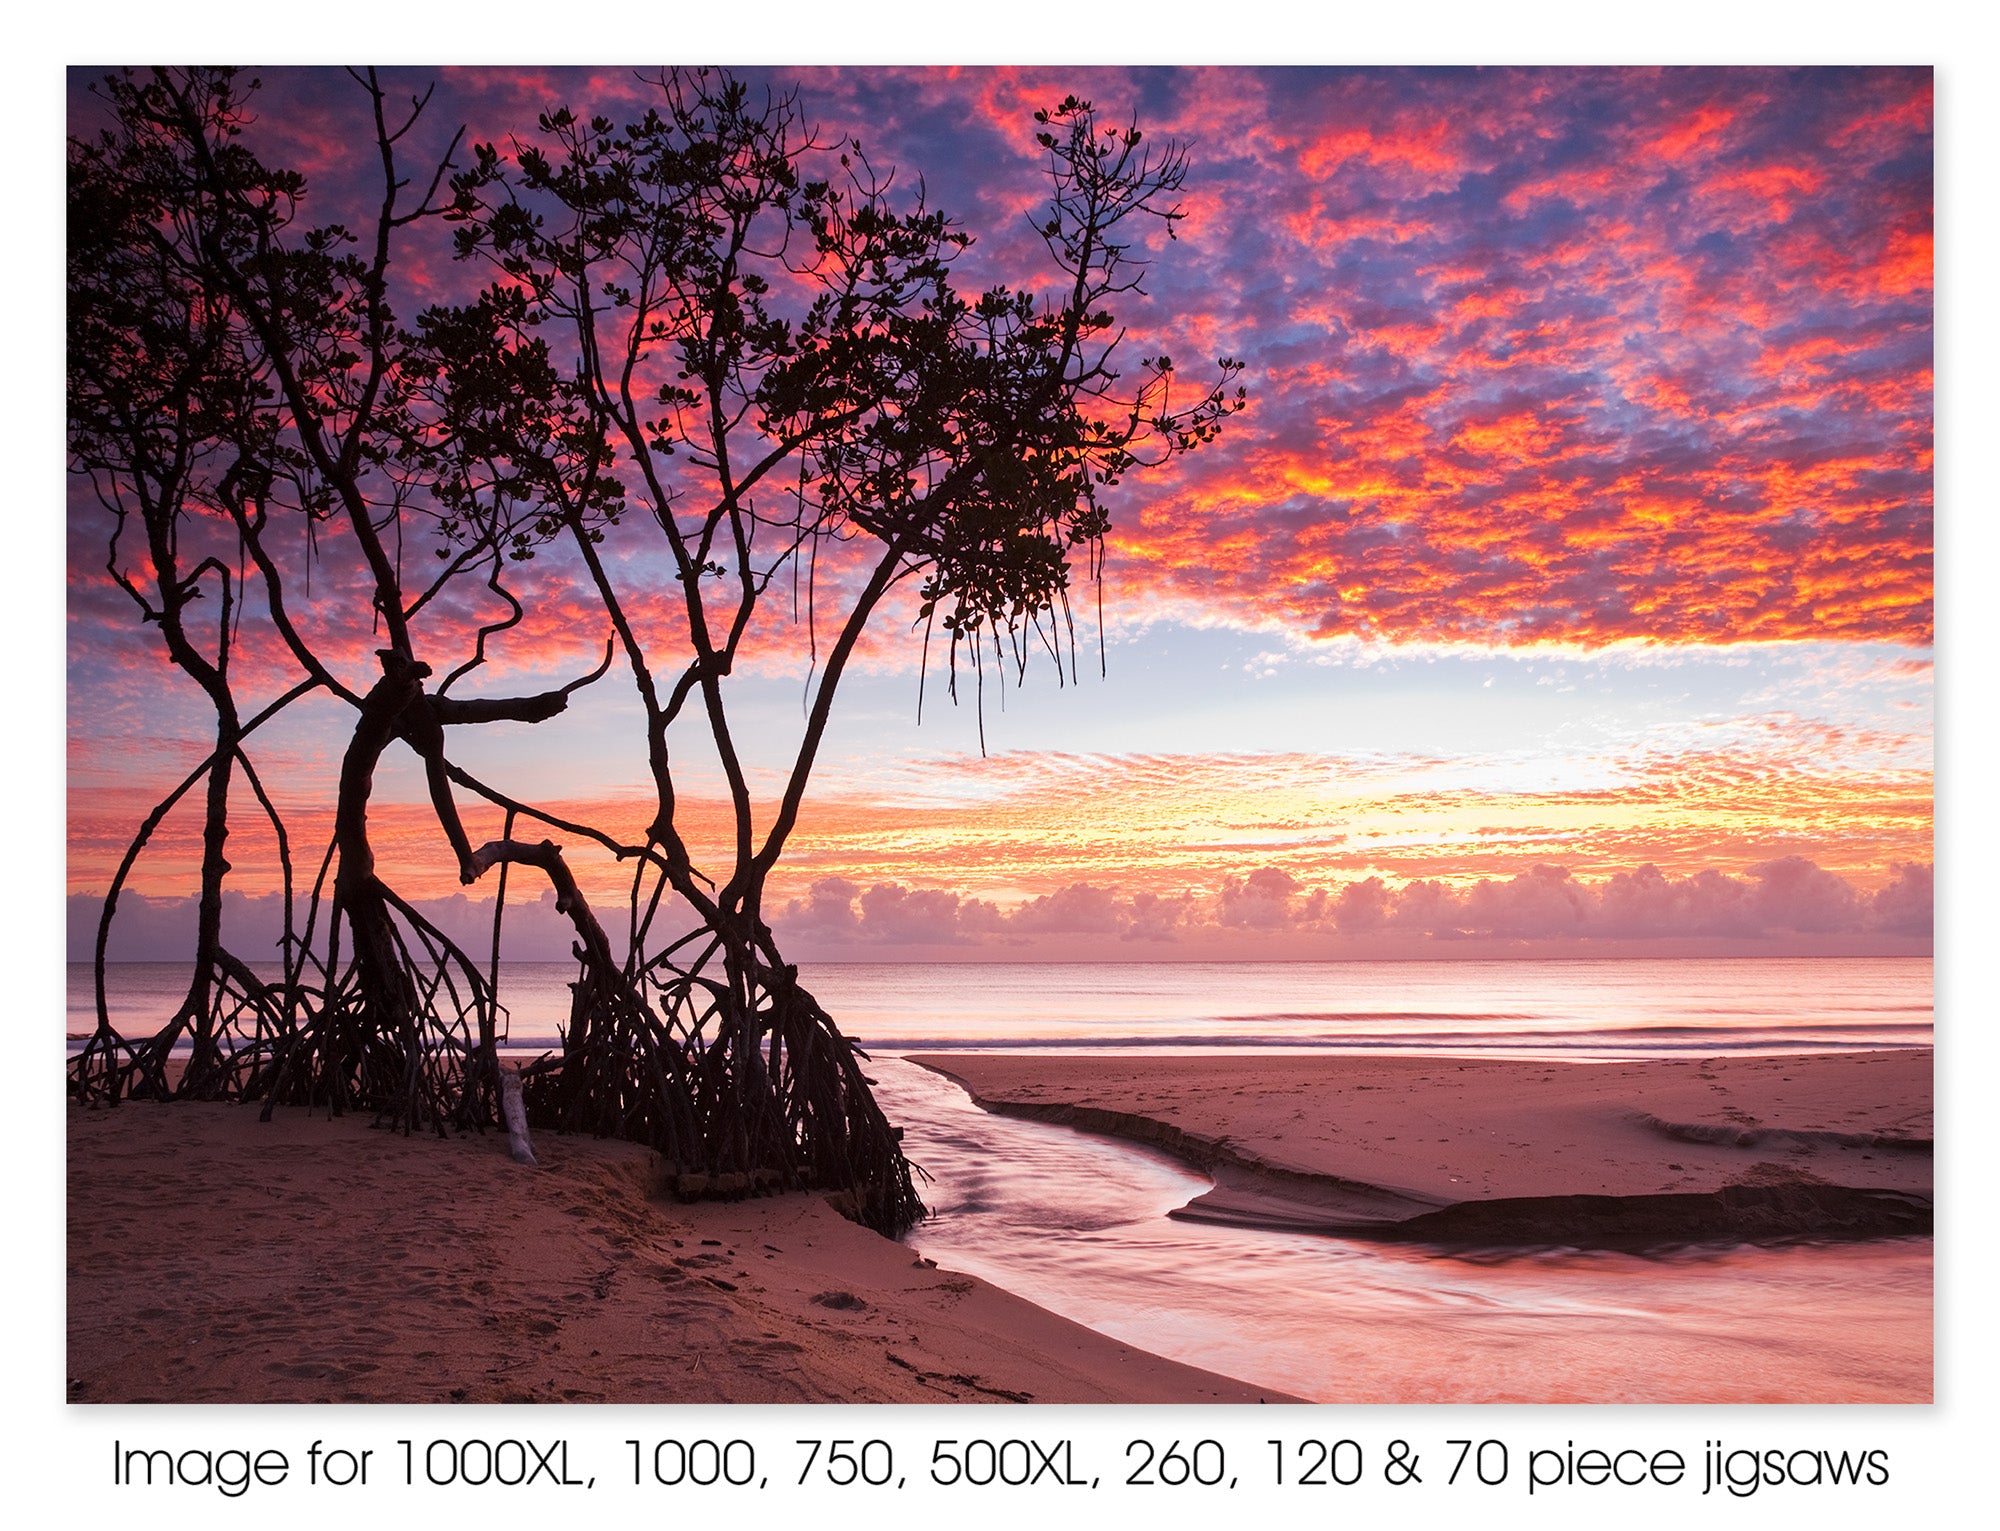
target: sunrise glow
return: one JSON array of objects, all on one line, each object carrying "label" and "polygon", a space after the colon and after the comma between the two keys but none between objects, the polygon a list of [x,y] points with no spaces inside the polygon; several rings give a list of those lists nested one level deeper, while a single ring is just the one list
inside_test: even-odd
[{"label": "sunrise glow", "polygon": [[[1169,351],[1193,388],[1220,355],[1243,359],[1250,404],[1215,446],[1115,490],[1103,585],[1075,585],[1076,673],[1033,654],[1024,679],[994,664],[951,681],[902,594],[866,637],[770,911],[825,956],[878,939],[965,956],[1112,928],[1157,954],[1293,935],[1298,952],[1336,949],[1390,923],[1416,883],[1441,885],[1466,929],[1530,943],[1564,930],[1462,903],[1483,882],[1501,904],[1566,877],[1596,921],[1617,878],[1722,890],[1715,917],[1634,903],[1615,936],[1714,937],[1762,897],[1741,935],[1780,939],[1841,930],[1899,952],[1928,948],[1932,770],[1931,83],[1928,70],[816,70],[796,76],[803,111],[829,142],[850,137],[978,238],[958,266],[961,284],[1046,282],[1047,256],[1028,221],[1042,185],[1031,112],[1071,91],[1190,148],[1193,166],[1176,239],[1150,238],[1146,282],[1117,315],[1132,358]],[[162,658],[105,570],[107,518],[80,484],[70,511],[69,891],[87,916],[145,812],[203,759],[201,697]],[[488,728],[465,746],[482,776],[557,811],[637,833],[649,813],[628,673],[618,665],[558,724]],[[338,71],[268,71],[257,142],[332,213],[370,174],[344,124],[363,104]],[[629,72],[443,70],[424,131],[495,139],[557,104],[620,113],[646,93]],[[555,555],[523,567],[531,618],[493,644],[488,693],[586,673],[607,634],[574,562]],[[752,776],[769,790],[796,734],[816,632],[802,593],[765,604],[741,678],[754,700]],[[372,824],[409,897],[458,896],[416,769],[386,758]],[[324,844],[339,733],[281,721],[260,742],[259,767],[302,845]],[[301,624],[358,686],[375,663],[364,594],[327,574],[298,606]],[[130,886],[163,906],[195,888],[200,818],[190,806],[161,826]],[[280,886],[268,833],[247,814],[232,826],[233,893],[258,899]],[[459,651],[494,613],[468,583],[419,618],[438,651]],[[396,273],[415,302],[464,290],[471,274],[441,249]],[[289,682],[285,653],[252,634],[236,662],[239,688],[269,697]],[[693,841],[726,833],[721,793],[681,803]],[[586,885],[624,891],[629,870],[583,856]],[[814,573],[822,595],[855,575],[835,545]],[[1824,879],[1815,903],[1774,870],[1802,863]],[[89,131],[95,104],[75,78],[72,131]],[[642,555],[611,545],[624,578],[649,578]],[[672,636],[666,601],[639,618]],[[1405,921],[1427,939],[1452,921]]]}]

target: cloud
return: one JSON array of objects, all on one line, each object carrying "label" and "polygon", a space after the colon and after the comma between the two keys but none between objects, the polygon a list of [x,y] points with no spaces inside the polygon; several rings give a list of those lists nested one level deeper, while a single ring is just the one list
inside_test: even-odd
[{"label": "cloud", "polygon": [[1220,925],[1259,929],[1277,929],[1294,922],[1293,897],[1302,887],[1298,880],[1280,868],[1264,866],[1244,877],[1226,879],[1223,885],[1215,918]]},{"label": "cloud", "polygon": [[1029,900],[1015,910],[1006,922],[1010,929],[1026,933],[1121,933],[1131,917],[1112,889],[1081,882]]},{"label": "cloud", "polygon": [[[753,88],[792,89],[827,143],[859,137],[907,193],[956,214],[980,240],[963,260],[966,285],[1046,285],[1055,275],[1025,216],[1048,192],[1029,112],[1073,91],[1192,149],[1187,222],[1119,307],[1133,356],[1171,352],[1194,377],[1204,356],[1246,360],[1254,407],[1168,478],[1133,474],[1113,498],[1116,607],[1183,601],[1245,626],[1283,625],[1326,638],[1725,642],[1822,636],[1926,643],[1931,626],[1931,75],[1927,69],[1194,70],[1027,69],[748,71]],[[276,159],[306,167],[312,216],[362,215],[373,179],[361,92],[338,70],[269,71],[251,136]],[[445,70],[410,154],[438,148],[458,122],[501,144],[556,101],[622,116],[643,105],[653,88],[623,71]],[[405,304],[449,296],[483,275],[437,247],[398,259]],[[770,652],[796,659],[804,634],[773,622]],[[908,645],[870,646],[871,659],[910,667]],[[612,553],[644,541],[646,516],[630,517]],[[425,82],[399,69],[391,89]]]},{"label": "cloud", "polygon": [[[1130,474],[1113,495],[1107,613],[1112,626],[1170,620],[1280,634],[1267,647],[1337,656],[1561,645],[1578,653],[1861,639],[1911,652],[1931,637],[1932,97],[1927,69],[1035,70],[752,70],[752,87],[790,88],[827,143],[860,136],[881,165],[978,234],[963,282],[1047,284],[1047,255],[1023,215],[1047,190],[1026,113],[1072,90],[1192,147],[1186,221],[1171,246],[1153,230],[1143,286],[1117,305],[1134,356],[1171,351],[1191,378],[1221,352],[1247,361],[1252,408],[1169,475]],[[863,939],[1179,941],[1198,933],[1610,933],[1928,929],[1930,796],[1927,723],[1894,737],[1779,714],[1566,764],[1560,781],[1524,783],[1504,762],[1211,754],[929,760],[875,795],[824,780],[791,851],[804,928]],[[70,502],[71,886],[100,892],[146,808],[204,753],[201,703],[102,569],[110,520],[79,482]],[[307,221],[364,215],[374,181],[362,93],[338,70],[272,70],[250,138],[308,175]],[[627,114],[651,89],[623,71],[447,70],[409,151],[439,153],[457,124],[498,142],[556,101]],[[579,561],[555,548],[513,571],[533,613],[458,690],[496,692],[590,668],[606,628]],[[325,844],[328,791],[350,720],[308,707],[252,744],[307,862]],[[359,567],[335,523],[296,614],[348,685],[367,685],[379,641]],[[632,835],[648,815],[597,736],[540,747],[537,802]],[[831,544],[797,612],[783,596],[759,608],[740,673],[799,673],[866,548]],[[402,764],[386,766],[370,822],[385,866],[412,897],[451,897],[450,864]],[[656,656],[686,649],[648,516],[635,513],[604,543],[603,554]],[[441,594],[418,622],[425,653],[443,674],[505,605],[475,578]],[[295,676],[251,581],[233,674],[246,699],[267,697]],[[400,314],[486,278],[438,244],[392,265]],[[184,894],[199,860],[194,812],[164,825],[140,870],[147,892]],[[275,849],[247,806],[232,825],[233,884],[261,896],[275,884]],[[913,669],[920,652],[898,607],[861,644],[862,668]],[[503,787],[527,758],[494,729],[455,745]],[[695,786],[680,801],[698,846],[728,844],[727,809]],[[238,560],[226,527],[190,526],[185,553]],[[631,692],[622,662],[577,708]],[[622,873],[585,867],[592,896],[619,897]],[[304,526],[276,548],[302,578]],[[416,95],[429,72],[395,70],[392,94]]]},{"label": "cloud", "polygon": [[843,934],[855,930],[859,920],[854,907],[854,899],[861,891],[860,887],[849,879],[838,877],[824,877],[812,882],[809,899],[795,900],[788,906],[786,918],[793,926],[823,934]]},{"label": "cloud", "polygon": [[1391,902],[1387,884],[1379,876],[1346,883],[1333,901],[1333,918],[1336,928],[1344,934],[1358,934],[1379,930],[1389,922]]},{"label": "cloud", "polygon": [[1899,933],[1929,934],[1933,926],[1933,866],[1929,863],[1897,863],[1894,880],[1875,891],[1871,901],[1871,919],[1874,928]]},{"label": "cloud", "polygon": [[790,901],[779,920],[782,927],[821,943],[832,941],[872,944],[963,944],[1000,928],[1000,914],[995,904],[937,889],[912,889],[896,883],[877,883],[865,891],[847,878],[829,877],[813,881],[808,899]]},{"label": "cloud", "polygon": [[1751,904],[1760,923],[1768,928],[1826,932],[1855,928],[1858,915],[1865,906],[1848,883],[1803,857],[1794,855],[1755,865],[1749,870],[1757,885]]},{"label": "cloud", "polygon": [[[1730,952],[1819,937],[1928,939],[1932,931],[1931,864],[1899,862],[1890,881],[1868,890],[1797,855],[1760,862],[1740,878],[1712,868],[1673,878],[1651,864],[1585,879],[1552,862],[1462,885],[1422,877],[1396,885],[1378,876],[1310,885],[1277,866],[1222,879],[1216,892],[1163,894],[1078,882],[1005,906],[949,889],[823,876],[772,918],[782,948],[812,960],[946,948],[963,957],[1016,958],[1046,949],[1116,961],[1155,948],[1198,949],[1207,955],[1262,954],[1269,940],[1285,938],[1293,955],[1352,955],[1385,938],[1420,938],[1439,956],[1467,940],[1644,950],[1646,943],[1699,938]],[[195,899],[128,896],[121,900],[109,951],[113,961],[181,961],[193,947]],[[504,928],[508,960],[565,960],[574,934],[546,890],[536,897],[510,896]],[[254,962],[274,960],[283,912],[279,898],[225,894],[224,939],[234,953]],[[419,912],[466,950],[484,956],[491,938],[492,902],[460,894],[412,901]],[[68,960],[90,960],[102,899],[76,893],[68,899]],[[1405,944],[1399,955],[1423,955]]]},{"label": "cloud", "polygon": [[1225,879],[1214,896],[1137,894],[1085,883],[1072,884],[1006,909],[942,889],[876,884],[853,908],[855,885],[831,878],[815,884],[811,899],[792,901],[779,924],[781,938],[838,937],[851,947],[975,945],[997,954],[1053,939],[1079,936],[1213,946],[1236,937],[1318,937],[1323,951],[1345,950],[1342,944],[1399,933],[1447,943],[1477,939],[1524,943],[1634,943],[1698,937],[1741,945],[1829,935],[1928,937],[1931,931],[1929,865],[1900,863],[1893,881],[1868,892],[1801,856],[1760,862],[1741,878],[1710,868],[1676,879],[1650,864],[1587,880],[1556,864],[1537,863],[1514,875],[1456,886],[1439,879],[1413,879],[1397,887],[1376,876],[1312,888],[1276,866]]},{"label": "cloud", "polygon": [[[197,901],[193,896],[166,898],[128,894],[121,897],[112,924],[106,955],[111,962],[189,962],[195,945]],[[503,923],[503,956],[509,961],[562,961],[570,959],[577,938],[569,917],[557,911],[553,892],[535,896],[510,896]],[[285,908],[279,894],[256,896],[224,891],[221,935],[225,946],[235,957],[259,968],[280,963]],[[483,968],[492,940],[492,898],[474,899],[461,895],[412,901],[413,907]],[[92,961],[104,899],[94,894],[71,894],[66,901],[67,961]],[[606,921],[606,930],[617,944],[621,922]],[[323,938],[326,915],[322,910],[318,932]]]},{"label": "cloud", "polygon": [[1900,863],[1893,882],[1870,894],[1800,855],[1756,863],[1740,878],[1709,867],[1677,879],[1648,864],[1597,879],[1580,879],[1562,866],[1541,862],[1507,879],[1484,878],[1461,890],[1436,880],[1417,880],[1393,892],[1378,878],[1346,885],[1333,902],[1335,924],[1347,934],[1393,926],[1443,937],[1481,936],[1540,941],[1566,938],[1640,940],[1668,937],[1760,938],[1765,936],[1881,933],[1930,934],[1929,867]]},{"label": "cloud", "polygon": [[1682,879],[1671,879],[1654,866],[1646,865],[1629,872],[1619,872],[1605,882],[1600,894],[1596,923],[1607,934],[1642,938],[1657,933],[1723,937],[1757,929],[1751,906],[1752,888],[1745,882],[1709,868]]},{"label": "cloud", "polygon": [[1581,934],[1588,917],[1585,891],[1564,868],[1539,863],[1526,872],[1503,883],[1483,879],[1470,890],[1460,907],[1465,928],[1473,932],[1509,937],[1541,938]]}]

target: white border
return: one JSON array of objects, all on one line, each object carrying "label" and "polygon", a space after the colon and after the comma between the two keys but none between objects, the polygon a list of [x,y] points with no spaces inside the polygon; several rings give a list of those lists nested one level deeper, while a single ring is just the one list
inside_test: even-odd
[{"label": "white border", "polygon": [[[26,122],[5,261],[15,329],[28,335],[6,376],[13,587],[0,615],[12,713],[31,722],[12,752],[12,842],[29,852],[5,887],[0,956],[18,985],[12,1023],[35,1049],[61,996],[52,952],[61,950],[63,686],[57,658],[64,629],[59,304],[63,66],[151,57],[303,62],[371,55],[385,62],[587,62],[644,52],[738,63],[1142,62],[1147,63],[1909,63],[1938,67],[1939,928],[1940,1184],[1938,1400],[1931,1409],[1319,1409],[1287,1418],[1198,1410],[809,1409],[511,1411],[449,1416],[454,1431],[587,1435],[603,1442],[691,1427],[787,1443],[800,1434],[1066,1434],[1094,1440],[1113,1462],[1128,1435],[1352,1433],[1685,1443],[1710,1436],[1892,1448],[1892,1486],[1838,1497],[1796,1489],[1733,1502],[1604,1490],[1536,1502],[1380,1493],[1333,1502],[1275,1494],[1062,1500],[924,1496],[893,1507],[980,1524],[1016,1523],[1024,1512],[1066,1524],[1116,1508],[1175,1526],[1255,1516],[1323,1526],[1346,1512],[1393,1509],[1407,1525],[1458,1524],[1469,1512],[1506,1526],[1620,1521],[1679,1526],[1692,1512],[1741,1523],[1777,1507],[1825,1525],[1864,1525],[1981,1502],[1996,1348],[1989,1289],[1996,1252],[1987,1213],[1991,1152],[1977,1132],[1997,1070],[1991,976],[1976,967],[1992,914],[1991,673],[1995,506],[1980,453],[2000,408],[1993,381],[1996,117],[1993,44],[1967,5],[1685,1],[1644,14],[1596,3],[1441,3],[1337,12],[1312,20],[1288,4],[1163,1],[1104,12],[1039,0],[986,13],[908,1],[870,6],[620,7],[600,15],[520,0],[425,8],[373,1],[287,11],[237,0],[201,11],[105,4],[15,23],[15,121]],[[161,1526],[205,1525],[238,1499],[111,1490],[103,1444],[122,1422],[207,1443],[438,1433],[447,1422],[432,1410],[84,1410],[63,1404],[63,1211],[51,1146],[62,1142],[61,1103],[34,1060],[24,1065],[27,1163],[7,1180],[5,1224],[28,1235],[8,1281],[17,1343],[3,1456],[14,1495],[89,1525],[129,1512]],[[743,1514],[728,1501],[604,1498],[602,1490],[558,1513],[642,1512],[663,1525],[690,1513]],[[403,1501],[314,1499],[300,1492],[264,1502],[290,1525],[331,1526]],[[457,1497],[421,1507],[482,1516],[500,1506]],[[876,1520],[889,1503],[852,1499],[840,1502]],[[749,1508],[796,1515],[798,1499]]]}]

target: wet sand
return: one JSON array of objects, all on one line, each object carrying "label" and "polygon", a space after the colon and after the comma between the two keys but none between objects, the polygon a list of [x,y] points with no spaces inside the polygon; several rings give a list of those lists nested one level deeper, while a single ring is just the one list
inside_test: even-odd
[{"label": "wet sand", "polygon": [[1614,1248],[1709,1240],[1841,1239],[1929,1233],[1932,1189],[1932,1053],[1911,1050],[1839,1055],[1655,1060],[1600,1064],[1307,1054],[1094,1057],[958,1053],[909,1059],[958,1081],[986,1108],[1112,1134],[1164,1149],[1208,1170],[1217,1185],[1175,1214],[1189,1219],[1443,1245],[1561,1245]]},{"label": "wet sand", "polygon": [[196,1103],[126,1104],[110,1110],[68,1110],[68,1399],[73,1402],[1221,1402],[1283,1397],[1143,1353],[971,1278],[938,1269],[803,1194],[731,1204],[682,1204],[657,1195],[655,1155],[637,1145],[537,1134],[538,1169],[512,1163],[503,1133],[441,1140],[372,1129],[364,1116],[331,1120],[292,1109],[261,1125],[255,1108]]},{"label": "wet sand", "polygon": [[[260,1125],[254,1107],[128,1104],[111,1110],[68,1110],[68,1396],[71,1401],[1168,1402],[1280,1401],[1282,1396],[1159,1358],[1075,1324],[845,1221],[813,1195],[689,1206],[662,1196],[655,1155],[631,1144],[537,1134],[538,1169],[513,1164],[502,1133],[437,1140],[289,1110]],[[1123,1135],[1205,1166],[1217,1184],[1175,1215],[1199,1220],[1443,1245],[1629,1247],[1704,1239],[1786,1241],[1929,1231],[1932,1055],[1914,1053],[1580,1064],[1306,1055],[1095,1057],[964,1053],[915,1060],[957,1079],[991,1108]]]}]

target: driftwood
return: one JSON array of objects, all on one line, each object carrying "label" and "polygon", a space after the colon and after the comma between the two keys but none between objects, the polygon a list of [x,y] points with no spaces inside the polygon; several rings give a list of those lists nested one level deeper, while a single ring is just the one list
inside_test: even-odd
[{"label": "driftwood", "polygon": [[519,1071],[509,1068],[500,1073],[500,1090],[501,1112],[508,1132],[511,1157],[517,1162],[532,1166],[538,1163],[532,1149],[523,1095],[522,1081]]}]

